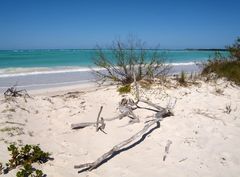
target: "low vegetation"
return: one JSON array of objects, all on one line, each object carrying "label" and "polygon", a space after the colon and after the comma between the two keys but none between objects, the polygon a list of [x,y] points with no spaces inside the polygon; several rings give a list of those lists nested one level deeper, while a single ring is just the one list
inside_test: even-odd
[{"label": "low vegetation", "polygon": [[19,127],[5,127],[1,129],[0,128],[0,132],[6,133],[10,136],[12,137],[13,136],[20,135],[24,134],[23,128]]},{"label": "low vegetation", "polygon": [[42,171],[40,170],[34,169],[31,164],[26,164],[22,167],[24,168],[22,168],[17,172],[16,176],[19,177],[30,177],[28,176],[35,177],[43,177],[44,175]]},{"label": "low vegetation", "polygon": [[239,85],[240,85],[240,38],[238,38],[236,42],[232,46],[228,47],[230,53],[230,57],[228,58],[223,57],[219,52],[217,52],[215,53],[215,57],[211,60],[210,60],[206,63],[203,64],[202,76],[203,75],[208,75],[213,73],[216,74],[217,77],[224,77],[230,81],[232,81]]},{"label": "low vegetation", "polygon": [[6,164],[6,168],[2,168],[4,172],[5,173],[9,173],[7,172],[17,167],[17,166],[21,166],[24,167],[19,170],[16,175],[18,177],[29,177],[27,176],[36,177],[40,177],[44,176],[42,171],[34,168],[32,166],[33,163],[39,163],[41,164],[46,162],[51,159],[50,157],[50,153],[42,151],[40,147],[37,145],[28,145],[28,144],[22,147],[18,147],[12,144],[8,147],[8,150],[10,153],[11,158],[10,159]]},{"label": "low vegetation", "polygon": [[183,71],[181,71],[180,76],[177,80],[181,86],[187,86],[187,74]]},{"label": "low vegetation", "polygon": [[118,92],[121,94],[127,93],[131,92],[131,85],[129,84],[125,84],[127,85],[124,85],[118,88]]},{"label": "low vegetation", "polygon": [[202,71],[202,74],[205,75],[209,74],[214,73],[218,76],[216,77],[224,77],[228,79],[230,81],[232,81],[239,85],[240,85],[240,61],[236,60],[224,59],[217,59],[210,61],[209,61],[206,63]]}]

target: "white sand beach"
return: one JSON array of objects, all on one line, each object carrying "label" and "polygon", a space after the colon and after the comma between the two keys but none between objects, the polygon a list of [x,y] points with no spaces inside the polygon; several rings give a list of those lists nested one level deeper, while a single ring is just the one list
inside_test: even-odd
[{"label": "white sand beach", "polygon": [[[128,125],[129,119],[128,117],[106,123],[105,134],[100,131],[96,132],[95,127],[90,126],[83,129],[71,130],[71,123],[95,121],[100,107],[103,106],[102,117],[111,118],[119,114],[118,105],[123,97],[134,98],[133,94],[120,95],[117,91],[117,86],[76,86],[69,88],[58,88],[30,91],[31,99],[16,98],[15,101],[6,101],[1,95],[0,113],[0,162],[5,164],[10,157],[7,148],[9,144],[14,143],[18,145],[31,144],[39,144],[42,149],[52,154],[53,160],[41,165],[34,164],[50,177],[85,176],[91,177],[100,176],[109,177],[116,176],[123,177],[166,176],[170,177],[185,176],[237,177],[240,173],[240,87],[223,80],[218,80],[217,83],[199,81],[199,84],[186,87],[165,87],[157,84],[150,89],[141,89],[140,95],[165,108],[169,101],[176,100],[176,104],[173,110],[174,116],[168,117],[161,121],[160,127],[153,126],[150,132],[145,136],[141,142],[123,150],[105,163],[93,170],[80,173],[73,166],[94,161],[117,144],[127,139],[144,127],[145,121],[150,120],[153,112],[146,110],[136,110],[136,114],[140,119],[140,123]],[[163,162],[165,147],[170,140],[169,152]],[[19,168],[10,171],[5,176],[14,176]]]}]

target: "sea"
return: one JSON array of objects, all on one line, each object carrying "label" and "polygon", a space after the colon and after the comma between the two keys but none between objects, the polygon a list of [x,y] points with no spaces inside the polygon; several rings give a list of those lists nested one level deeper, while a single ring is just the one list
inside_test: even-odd
[{"label": "sea", "polygon": [[[72,70],[76,70],[80,71],[83,70],[87,70],[91,67],[96,67],[94,64],[94,60],[97,55],[97,50],[69,49],[62,50],[4,50],[0,51],[0,77],[9,75],[10,76],[14,74],[16,75],[27,74],[39,73],[44,72],[44,73],[49,72],[68,72]],[[184,50],[158,50],[160,57],[164,59],[166,63],[169,63],[175,65],[191,65],[197,62],[200,62],[208,60],[214,57],[215,52],[213,51]],[[103,51],[111,60],[112,51],[110,50],[105,50]],[[222,51],[221,53],[226,56],[229,52]],[[148,53],[154,52],[151,50],[147,50]]]},{"label": "sea", "polygon": [[[97,50],[89,49],[40,49],[37,50],[0,50],[0,90],[8,87],[14,84],[24,88],[31,87],[35,88],[59,85],[66,85],[75,83],[84,82],[94,78],[89,74],[92,68],[96,68],[94,61],[97,56]],[[172,64],[175,68],[175,73],[185,69],[192,72],[192,71],[196,70],[196,63],[200,63],[208,60],[214,58],[215,51],[203,50],[158,50],[159,56],[164,59],[165,63]],[[115,62],[113,57],[113,51],[105,49],[103,51],[109,59]],[[149,61],[153,50],[146,50],[147,54],[146,57]],[[221,54],[226,57],[230,54],[226,51],[220,51]]]}]

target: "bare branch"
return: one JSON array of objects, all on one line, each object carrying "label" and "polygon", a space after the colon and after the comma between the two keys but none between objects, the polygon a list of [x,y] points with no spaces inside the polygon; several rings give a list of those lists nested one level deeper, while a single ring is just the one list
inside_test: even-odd
[{"label": "bare branch", "polygon": [[103,106],[101,106],[100,109],[100,111],[99,111],[96,123],[96,133],[99,129],[99,120],[101,112],[102,112]]},{"label": "bare branch", "polygon": [[149,130],[150,127],[158,122],[160,122],[163,118],[163,114],[162,117],[154,120],[145,125],[143,129],[128,139],[122,142],[117,145],[114,146],[111,150],[104,154],[95,161],[95,162],[78,165],[76,165],[73,167],[77,169],[88,168],[86,169],[90,171],[92,170],[99,166],[105,160],[109,157],[113,155],[115,153],[120,150],[127,145],[135,141]]}]

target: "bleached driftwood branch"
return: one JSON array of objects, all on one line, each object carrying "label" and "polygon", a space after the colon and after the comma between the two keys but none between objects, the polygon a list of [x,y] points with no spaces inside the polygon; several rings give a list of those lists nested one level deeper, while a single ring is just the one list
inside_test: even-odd
[{"label": "bleached driftwood branch", "polygon": [[25,89],[21,90],[16,90],[18,89],[14,86],[13,86],[9,88],[4,92],[4,96],[7,97],[25,97],[32,98],[30,96]]},{"label": "bleached driftwood branch", "polygon": [[[90,126],[96,126],[96,122],[85,122],[83,123],[71,124],[71,128],[74,129],[79,129],[84,128]],[[125,117],[129,115],[129,112],[124,112],[119,115],[115,117],[107,119],[104,119],[104,121],[112,121],[118,119],[123,119],[121,118]]]},{"label": "bleached driftwood branch", "polygon": [[96,123],[96,133],[99,129],[99,120],[103,107],[102,105],[100,108],[100,111],[99,111]]},{"label": "bleached driftwood branch", "polygon": [[[150,110],[156,112],[162,111],[166,109],[153,103],[149,101],[142,99],[141,98],[138,103],[137,103],[133,103],[135,104],[137,108]],[[139,118],[133,113],[133,110],[136,108],[131,108],[124,106],[125,107],[120,109],[122,109],[122,113],[119,115],[115,117],[107,119],[104,119],[104,121],[109,122],[107,121],[112,121],[117,119],[121,119],[127,116],[132,116],[133,120],[130,122],[139,122]],[[85,122],[83,123],[71,124],[71,128],[74,129],[79,129],[84,128],[90,126],[96,126],[96,122]],[[154,109],[153,109],[145,107],[138,106],[138,104],[139,103],[142,102],[150,106],[156,108]],[[124,112],[123,110],[124,108]]]},{"label": "bleached driftwood branch", "polygon": [[[171,116],[173,115],[169,108],[164,108],[155,104],[150,101],[146,100],[140,98],[138,85],[137,84],[136,79],[134,74],[134,81],[136,92],[137,101],[135,103],[133,100],[129,99],[122,99],[121,103],[120,104],[119,109],[121,113],[119,116],[109,119],[104,120],[107,121],[111,121],[116,119],[120,119],[126,116],[132,116],[133,122],[134,123],[135,121],[139,121],[139,119],[133,112],[133,110],[138,109],[136,108],[147,109],[156,112],[154,119],[149,121],[145,122],[146,123],[143,129],[126,140],[116,145],[110,150],[104,154],[95,161],[91,163],[87,163],[78,165],[75,165],[74,168],[78,169],[82,169],[78,172],[84,172],[82,171],[88,170],[90,171],[96,168],[106,161],[110,158],[112,157],[125,148],[127,148],[126,146],[130,147],[135,142],[139,141],[140,137],[141,137],[146,134],[153,125],[160,122],[161,121],[166,117]],[[76,124],[72,124],[71,126],[73,129],[76,128],[81,128],[92,125],[96,125],[97,130],[98,128],[99,117],[102,110],[102,106],[101,108],[97,119],[97,122],[93,122]],[[138,106],[138,102],[142,102],[154,108],[156,109],[147,108]],[[168,140],[168,143],[165,149],[165,153],[167,154],[169,150],[169,148],[172,142]],[[104,122],[102,126],[105,126]],[[164,161],[166,157],[166,155],[165,154]]]},{"label": "bleached driftwood branch", "polygon": [[122,142],[117,145],[114,146],[111,150],[104,154],[95,161],[95,162],[78,165],[76,165],[73,167],[77,169],[81,169],[85,168],[85,169],[90,171],[96,168],[97,167],[109,157],[113,155],[115,153],[120,150],[127,145],[128,145],[133,142],[134,142],[140,137],[146,133],[149,129],[150,127],[159,122],[163,120],[163,117],[167,117],[164,115],[168,115],[168,111],[162,111],[162,116],[151,121],[146,124],[143,129],[128,139]]}]

